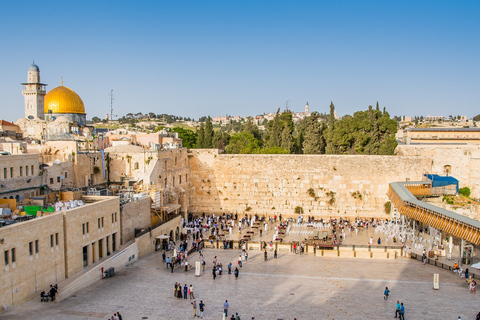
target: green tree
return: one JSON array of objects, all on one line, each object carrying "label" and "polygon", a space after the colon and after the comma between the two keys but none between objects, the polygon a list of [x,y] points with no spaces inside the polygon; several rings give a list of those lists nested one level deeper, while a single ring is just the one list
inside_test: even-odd
[{"label": "green tree", "polygon": [[267,125],[269,133],[268,136],[268,144],[267,142],[268,147],[280,147],[281,143],[282,123],[281,119],[280,118],[280,108],[279,108],[273,120],[268,123]]},{"label": "green tree", "polygon": [[94,116],[92,119],[92,120],[94,123],[98,123],[102,121],[101,120],[99,117]]},{"label": "green tree", "polygon": [[261,141],[257,139],[249,132],[241,132],[235,134],[231,136],[229,143],[225,148],[226,153],[233,154],[250,154],[254,153],[260,149],[262,145]]},{"label": "green tree", "polygon": [[205,127],[203,123],[201,123],[199,128],[197,131],[197,142],[196,147],[199,148],[205,148]]},{"label": "green tree", "polygon": [[478,115],[477,115],[473,117],[473,121],[480,121],[480,114]]},{"label": "green tree", "polygon": [[281,148],[288,151],[289,154],[293,149],[294,143],[292,134],[290,130],[292,130],[287,126],[285,126],[282,132],[281,141]]},{"label": "green tree", "polygon": [[213,130],[212,120],[210,116],[208,116],[206,122],[205,121],[204,138],[204,148],[212,148],[214,147],[213,142],[214,131]]},{"label": "green tree", "polygon": [[247,122],[243,125],[242,131],[245,132],[249,132],[257,139],[261,139],[262,137],[260,130],[257,125],[254,124],[250,118],[249,118]]},{"label": "green tree", "polygon": [[178,133],[178,137],[182,139],[182,143],[183,147],[190,148],[195,148],[196,146],[196,135],[194,131],[189,129],[187,129],[180,127],[174,127],[172,132],[176,132]]},{"label": "green tree", "polygon": [[325,152],[325,141],[323,135],[324,130],[325,131],[325,123],[320,124],[319,119],[320,116],[318,112],[313,111],[310,116],[306,118],[305,127],[305,137],[303,143],[303,154],[320,154]]}]

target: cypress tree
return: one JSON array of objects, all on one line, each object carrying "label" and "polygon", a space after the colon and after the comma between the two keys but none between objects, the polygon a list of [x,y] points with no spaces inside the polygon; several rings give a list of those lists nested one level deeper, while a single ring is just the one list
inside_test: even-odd
[{"label": "cypress tree", "polygon": [[196,147],[199,148],[205,148],[205,130],[204,125],[205,124],[201,123],[199,128],[197,132],[197,143]]},{"label": "cypress tree", "polygon": [[208,116],[208,117],[205,124],[204,135],[204,148],[212,148],[214,147],[213,142],[213,137],[214,133],[213,129],[212,120],[210,116]]}]

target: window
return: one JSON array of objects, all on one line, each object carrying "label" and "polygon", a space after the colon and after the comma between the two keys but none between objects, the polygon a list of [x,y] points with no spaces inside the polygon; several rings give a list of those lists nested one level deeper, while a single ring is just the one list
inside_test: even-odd
[{"label": "window", "polygon": [[115,212],[115,222],[117,222],[117,212]]},{"label": "window", "polygon": [[67,172],[64,173],[64,177],[66,180],[67,176]]},{"label": "window", "polygon": [[181,175],[179,175],[179,184],[183,183],[181,181]]},{"label": "window", "polygon": [[89,231],[89,222],[87,222],[86,225],[86,232],[88,235]]},{"label": "window", "polygon": [[13,167],[10,167],[10,178],[13,178]]},{"label": "window", "polygon": [[23,167],[19,167],[19,176],[22,177],[23,173]]},{"label": "window", "polygon": [[101,227],[100,223],[101,221],[99,217],[98,220],[98,229],[102,228]]},{"label": "window", "polygon": [[9,253],[7,249],[5,252],[4,250],[4,257],[5,265],[8,265],[9,263]]},{"label": "window", "polygon": [[4,179],[7,179],[7,168],[4,168]]},{"label": "window", "polygon": [[86,231],[85,226],[86,228],[85,224],[86,223],[82,224],[82,234],[85,235]]},{"label": "window", "polygon": [[175,177],[172,178],[172,184],[174,188],[175,185]]},{"label": "window", "polygon": [[103,229],[104,226],[104,217],[102,217],[101,220],[101,225]]},{"label": "window", "polygon": [[53,178],[50,178],[50,184],[53,184],[54,182]]},{"label": "window", "polygon": [[55,233],[55,243],[57,247],[59,243],[58,240],[58,233]]},{"label": "window", "polygon": [[38,254],[39,250],[39,241],[37,240],[35,240],[35,253]]},{"label": "window", "polygon": [[25,166],[25,174],[27,177],[29,173],[28,172],[28,166]]},{"label": "window", "polygon": [[31,175],[34,175],[34,165],[31,165]]},{"label": "window", "polygon": [[60,183],[60,179],[61,181],[60,177],[57,177],[57,183]]},{"label": "window", "polygon": [[16,253],[15,248],[12,248],[11,251],[11,262],[14,263],[16,262]]},{"label": "window", "polygon": [[114,216],[113,212],[111,216],[112,218],[112,225],[114,222]]},{"label": "window", "polygon": [[33,242],[29,242],[29,255],[32,256],[33,254]]},{"label": "window", "polygon": [[50,244],[52,248],[54,245],[54,235],[52,235],[54,234],[50,235]]}]

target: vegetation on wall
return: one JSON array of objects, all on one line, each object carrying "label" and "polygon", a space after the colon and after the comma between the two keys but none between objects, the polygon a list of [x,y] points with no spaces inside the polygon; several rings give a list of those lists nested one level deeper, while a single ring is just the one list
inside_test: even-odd
[{"label": "vegetation on wall", "polygon": [[386,214],[390,214],[391,212],[391,208],[392,206],[390,201],[388,201],[384,203],[384,210]]},{"label": "vegetation on wall", "polygon": [[471,191],[469,187],[464,187],[459,189],[459,194],[466,197],[469,197],[471,193]]}]

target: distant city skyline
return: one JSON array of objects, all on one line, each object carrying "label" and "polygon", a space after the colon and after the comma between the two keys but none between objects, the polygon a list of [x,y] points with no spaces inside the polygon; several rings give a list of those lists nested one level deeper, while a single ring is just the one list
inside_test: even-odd
[{"label": "distant city skyline", "polygon": [[24,103],[20,83],[26,81],[28,67],[34,61],[40,68],[42,82],[48,84],[47,91],[57,87],[62,77],[65,85],[78,93],[84,102],[88,119],[110,113],[110,89],[114,90],[114,114],[121,116],[131,112],[170,114],[197,119],[202,116],[252,116],[284,109],[287,100],[291,111],[302,112],[308,100],[311,112],[329,113],[330,100],[334,103],[339,116],[366,109],[377,102],[393,116],[434,116],[465,115],[470,118],[480,113],[480,43],[477,39],[480,29],[480,1],[451,2],[447,1],[398,2],[368,1],[243,2],[70,2],[50,1],[42,2],[0,2],[0,24],[2,36],[2,51],[0,63],[0,103],[2,120],[15,121],[24,116]]}]

